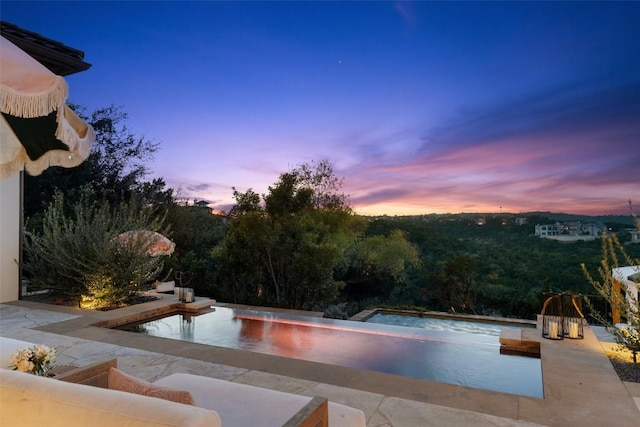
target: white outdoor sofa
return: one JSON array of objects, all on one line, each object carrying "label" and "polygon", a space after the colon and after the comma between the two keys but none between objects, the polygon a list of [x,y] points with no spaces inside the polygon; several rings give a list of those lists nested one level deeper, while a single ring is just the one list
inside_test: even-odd
[{"label": "white outdoor sofa", "polygon": [[[201,376],[177,373],[157,380],[153,385],[173,389],[186,390],[192,395],[195,406],[109,389],[109,371],[117,366],[117,359],[107,361],[66,372],[51,378],[46,378],[0,368],[0,423],[3,427],[18,426],[37,426],[60,427],[87,426],[96,427],[120,425],[133,426],[206,426],[210,427],[291,426],[309,427],[314,426],[365,427],[366,421],[363,411],[317,397],[313,398]],[[31,343],[0,337],[0,366],[6,367],[14,350],[30,347]]]}]

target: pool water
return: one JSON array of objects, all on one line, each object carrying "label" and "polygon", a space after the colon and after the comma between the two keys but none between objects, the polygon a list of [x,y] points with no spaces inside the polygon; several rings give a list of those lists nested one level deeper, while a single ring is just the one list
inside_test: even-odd
[{"label": "pool water", "polygon": [[540,359],[500,354],[498,337],[447,331],[435,331],[401,326],[287,315],[275,313],[215,307],[214,311],[199,315],[178,314],[122,328],[129,331],[167,338],[336,365],[464,386],[534,397],[543,397],[541,364]]},{"label": "pool water", "polygon": [[366,320],[365,322],[419,328],[434,331],[446,331],[489,336],[499,337],[501,329],[510,328],[518,328],[521,326],[492,323],[479,322],[460,320],[446,319],[431,317],[421,317],[405,315],[381,313],[377,313]]}]

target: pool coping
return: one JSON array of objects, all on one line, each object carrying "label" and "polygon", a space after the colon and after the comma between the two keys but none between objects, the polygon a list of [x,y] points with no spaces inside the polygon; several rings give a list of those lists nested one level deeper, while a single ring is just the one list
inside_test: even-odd
[{"label": "pool coping", "polygon": [[[544,395],[542,399],[477,389],[319,363],[185,342],[176,345],[175,340],[141,335],[95,326],[103,322],[138,316],[153,310],[164,310],[175,303],[170,297],[159,300],[106,312],[87,311],[68,307],[47,306],[47,310],[76,314],[76,318],[34,328],[43,331],[198,360],[302,379],[421,402],[546,425],[583,426],[587,420],[590,425],[606,425],[614,421],[621,425],[634,425],[640,415],[632,393],[618,377],[592,330],[585,326],[584,340],[547,340],[540,337],[541,319],[538,319],[538,329],[522,328],[522,339],[540,342]],[[42,309],[42,303],[19,301],[14,304]],[[229,304],[217,303],[213,306],[234,306]],[[237,307],[256,309],[261,308],[242,305]]]},{"label": "pool coping", "polygon": [[400,309],[378,307],[371,309],[364,310],[349,318],[348,320],[365,322],[373,316],[377,314],[395,314],[407,316],[424,317],[453,320],[469,321],[501,325],[520,326],[526,328],[537,328],[537,321],[524,319],[520,319],[492,316],[485,316],[469,314],[451,313],[432,311],[424,311]]}]

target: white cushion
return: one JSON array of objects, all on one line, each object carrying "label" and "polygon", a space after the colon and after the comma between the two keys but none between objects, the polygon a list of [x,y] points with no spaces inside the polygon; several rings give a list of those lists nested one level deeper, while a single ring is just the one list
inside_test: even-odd
[{"label": "white cushion", "polygon": [[155,288],[156,292],[167,292],[174,291],[175,287],[175,281],[162,282],[156,281],[155,284]]},{"label": "white cushion", "polygon": [[16,351],[26,349],[31,347],[36,344],[32,343],[15,339],[6,337],[0,337],[0,368],[6,369],[10,369],[9,365],[11,362],[11,357]]},{"label": "white cushion", "polygon": [[[311,397],[288,393],[196,375],[177,373],[157,380],[153,384],[168,387],[189,390],[192,395],[197,406],[216,411],[220,417],[224,426],[259,426],[263,427],[274,426],[281,426],[307,403],[311,401]],[[365,427],[366,421],[364,413],[360,410],[333,402],[329,402],[329,425],[333,427]]]},{"label": "white cushion", "polygon": [[149,427],[153,426],[214,427],[221,426],[220,418],[214,411],[155,398],[118,391],[66,382],[15,371],[0,370],[0,426],[5,427],[31,426],[64,427],[100,427],[105,426]]}]

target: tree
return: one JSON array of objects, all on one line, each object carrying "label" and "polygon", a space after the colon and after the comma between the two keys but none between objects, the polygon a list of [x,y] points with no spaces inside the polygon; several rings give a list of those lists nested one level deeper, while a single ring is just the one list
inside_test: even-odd
[{"label": "tree", "polygon": [[[620,347],[632,353],[634,363],[638,363],[637,356],[640,351],[640,305],[637,294],[627,298],[628,289],[624,289],[613,274],[613,269],[621,266],[621,260],[626,266],[640,266],[640,262],[640,259],[632,259],[627,253],[624,247],[615,236],[606,236],[602,238],[602,260],[598,272],[599,279],[594,278],[583,263],[582,268],[587,279],[595,289],[608,303],[613,310],[617,310],[620,314],[621,319],[624,323],[614,323],[615,319],[610,320],[608,316],[598,311],[590,299],[586,300],[591,312],[592,317],[605,326],[608,331],[612,333]],[[640,230],[640,221],[634,218],[638,229]],[[640,267],[638,267],[636,274],[640,274]]]},{"label": "tree", "polygon": [[379,235],[368,236],[360,239],[351,246],[349,252],[348,267],[343,279],[347,285],[346,292],[352,297],[360,298],[377,296],[388,297],[395,287],[405,283],[408,267],[416,268],[421,265],[419,254],[415,245],[408,241],[403,231],[395,229],[389,232],[389,236]]},{"label": "tree", "polygon": [[211,255],[211,248],[219,244],[224,235],[225,225],[225,218],[220,215],[213,215],[207,207],[190,206],[185,204],[172,203],[167,212],[166,222],[171,229],[171,237],[176,245],[176,250],[165,264],[165,273],[174,276],[176,271],[184,273],[190,281],[188,286],[195,289],[196,295],[207,296],[212,296],[213,291],[214,275],[216,265]]},{"label": "tree", "polygon": [[210,252],[218,267],[216,272],[217,298],[237,303],[258,304],[268,305],[277,303],[271,299],[269,294],[263,291],[266,280],[266,271],[264,265],[264,247],[267,241],[267,223],[261,211],[251,211],[232,219],[229,224],[222,242]]},{"label": "tree", "polygon": [[79,201],[72,205],[71,211],[67,210],[63,194],[58,190],[44,214],[42,233],[26,231],[24,268],[34,289],[46,289],[80,305],[83,300],[90,301],[90,306],[94,308],[120,306],[128,303],[158,276],[163,267],[163,257],[153,257],[148,254],[151,243],[148,239],[140,238],[133,242],[121,242],[119,234],[132,230],[162,231],[162,220],[152,218],[148,210],[144,209],[133,201],[112,208],[109,204],[95,200],[91,188],[87,187],[81,192]]},{"label": "tree", "polygon": [[83,107],[71,105],[75,112],[84,120],[93,126],[96,134],[96,141],[92,146],[88,159],[75,168],[63,168],[55,167],[46,169],[42,175],[34,177],[25,174],[24,213],[26,217],[32,217],[40,213],[49,205],[56,188],[65,193],[65,200],[71,205],[79,200],[82,186],[89,185],[94,193],[114,204],[118,203],[122,200],[128,200],[142,189],[143,181],[148,171],[146,164],[158,149],[159,145],[133,133],[126,125],[127,115],[120,107],[114,106],[98,109],[87,115]]},{"label": "tree", "polygon": [[251,189],[244,193],[239,192],[234,186],[233,189],[233,196],[236,201],[236,203],[232,208],[229,215],[231,219],[250,212],[257,212],[261,210],[260,204],[261,200],[260,196]]},{"label": "tree", "polygon": [[447,307],[449,311],[455,312],[458,310],[475,312],[475,296],[476,282],[474,277],[476,269],[476,259],[465,255],[461,255],[447,261],[441,269],[432,276],[432,282],[436,299],[443,306]]},{"label": "tree", "polygon": [[340,187],[330,164],[325,161],[316,164],[306,164],[281,175],[277,183],[269,187],[269,192],[261,198],[250,188],[245,194],[234,190],[236,204],[231,211],[231,219],[224,241],[213,251],[219,265],[218,278],[222,293],[237,302],[262,303],[297,309],[308,309],[317,304],[327,303],[337,297],[343,283],[334,279],[334,269],[344,258],[347,249],[362,232],[364,223],[355,216],[346,202],[346,197],[339,193]]},{"label": "tree", "polygon": [[311,203],[317,209],[322,209],[341,208],[347,206],[346,196],[341,191],[343,183],[343,179],[336,177],[333,166],[328,160],[323,160],[317,163],[313,162],[301,164],[292,172],[297,178],[300,185],[311,190]]},{"label": "tree", "polygon": [[157,178],[149,182],[143,182],[138,187],[137,198],[142,206],[159,208],[166,212],[172,207],[176,205],[175,197],[172,188],[166,189],[166,182],[161,178]]}]

